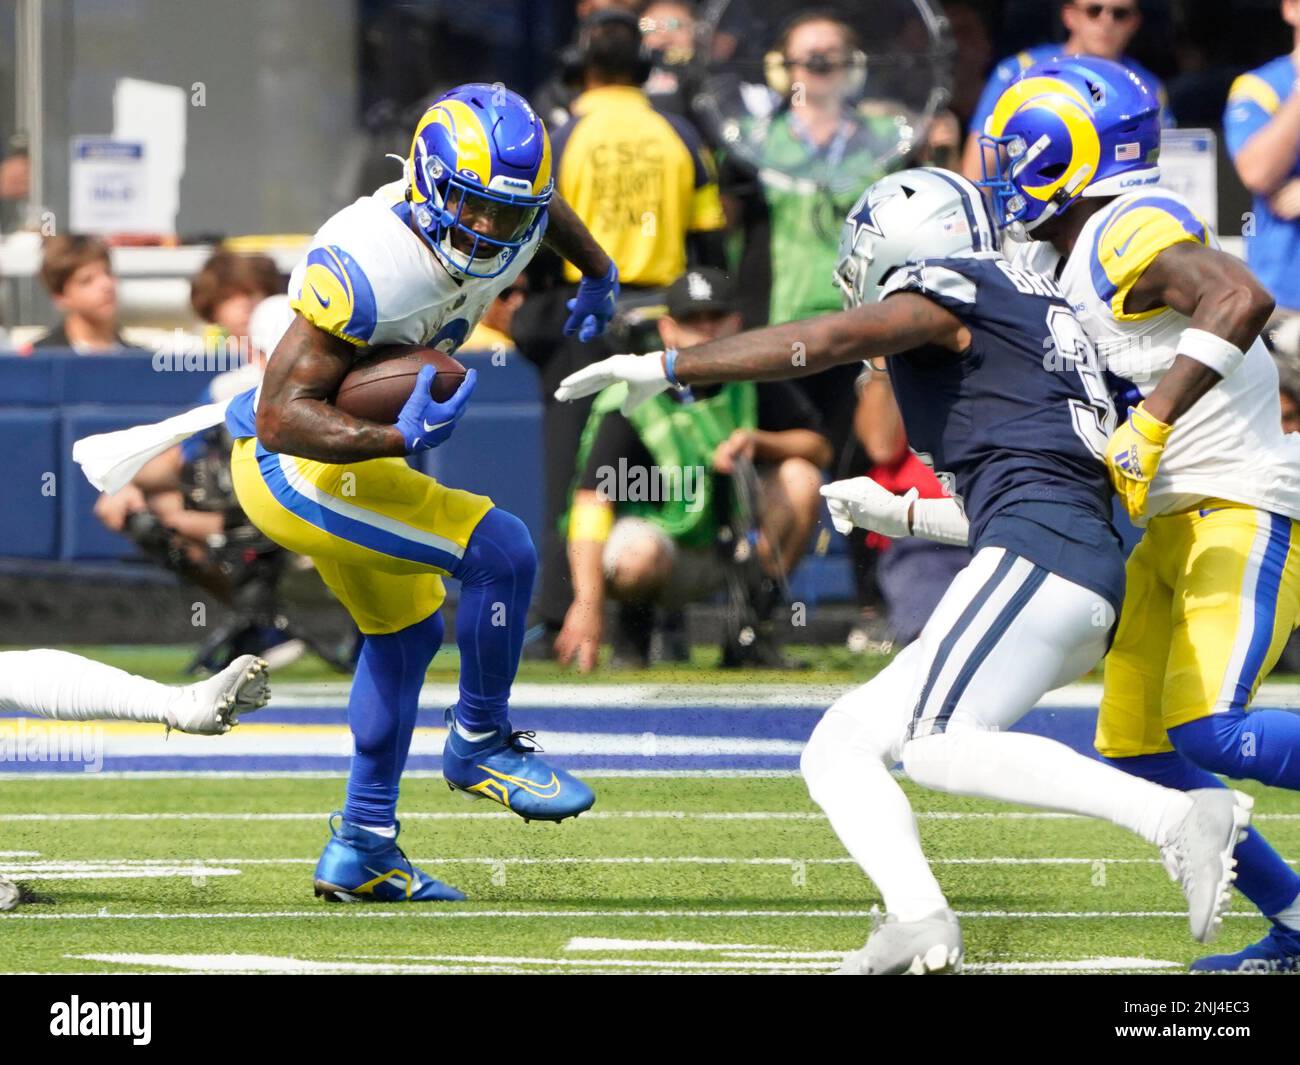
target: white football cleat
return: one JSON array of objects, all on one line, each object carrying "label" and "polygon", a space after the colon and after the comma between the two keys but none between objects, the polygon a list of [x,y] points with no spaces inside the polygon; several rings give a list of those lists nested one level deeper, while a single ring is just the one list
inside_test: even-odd
[{"label": "white football cleat", "polygon": [[0,912],[12,911],[18,906],[21,897],[19,887],[12,881],[0,875]]},{"label": "white football cleat", "polygon": [[182,689],[170,714],[169,727],[188,734],[217,735],[227,732],[237,724],[241,713],[248,713],[265,706],[270,697],[268,664],[252,654],[241,656],[212,677]]},{"label": "white football cleat", "polygon": [[1187,900],[1191,933],[1198,942],[1209,943],[1215,938],[1222,923],[1222,916],[1231,898],[1230,889],[1236,875],[1233,853],[1238,842],[1244,838],[1250,821],[1254,798],[1231,789],[1207,788],[1188,791],[1194,805],[1187,815],[1173,830],[1161,852],[1169,877],[1179,884]]},{"label": "white football cleat", "polygon": [[864,946],[847,957],[836,975],[931,975],[959,973],[964,959],[963,939],[958,919],[949,907],[915,921],[903,922],[890,913],[880,920]]}]

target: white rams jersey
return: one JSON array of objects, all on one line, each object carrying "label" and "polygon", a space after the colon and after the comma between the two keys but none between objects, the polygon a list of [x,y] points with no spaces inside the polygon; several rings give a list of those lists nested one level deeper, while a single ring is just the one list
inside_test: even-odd
[{"label": "white rams jersey", "polygon": [[[1190,242],[1218,248],[1214,233],[1181,196],[1156,187],[1116,198],[1086,223],[1058,279],[1061,288],[1095,345],[1101,366],[1114,376],[1112,385],[1133,403],[1151,393],[1174,362],[1179,339],[1191,319],[1168,307],[1133,314],[1123,307],[1129,291],[1161,251],[1175,243]],[[1176,422],[1149,492],[1146,517],[1189,509],[1205,499],[1221,499],[1300,519],[1300,434],[1282,433],[1277,370],[1263,342],[1256,338],[1238,369],[1216,385]],[[1021,244],[1012,258],[1016,264],[1056,278],[1061,256],[1048,242]]]},{"label": "white rams jersey", "polygon": [[451,354],[465,341],[489,305],[527,266],[540,244],[545,226],[540,224],[503,273],[491,279],[461,277],[451,273],[410,225],[404,181],[395,181],[351,204],[328,219],[316,233],[306,256],[293,270],[288,289],[292,308],[317,327],[360,348],[393,344],[422,344]]}]

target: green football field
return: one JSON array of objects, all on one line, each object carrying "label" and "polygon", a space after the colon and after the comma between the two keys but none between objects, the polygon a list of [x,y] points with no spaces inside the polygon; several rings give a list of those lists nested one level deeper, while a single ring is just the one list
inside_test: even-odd
[{"label": "green football field", "polygon": [[[593,812],[562,825],[527,824],[486,804],[465,801],[429,775],[406,781],[401,842],[415,862],[469,894],[465,904],[330,905],[313,898],[310,875],[343,784],[337,777],[225,777],[218,775],[144,779],[63,777],[0,782],[0,863],[29,893],[21,907],[0,917],[0,968],[7,972],[274,971],[822,973],[865,939],[878,896],[843,851],[796,776],[606,776],[594,780],[600,798]],[[1109,825],[921,792],[908,784],[929,857],[964,924],[969,972],[1178,971],[1205,950],[1188,937],[1181,897],[1147,844]],[[1300,795],[1249,786],[1256,799],[1257,823],[1289,860],[1300,856]],[[1237,948],[1262,934],[1266,925],[1237,897],[1215,950]]]}]

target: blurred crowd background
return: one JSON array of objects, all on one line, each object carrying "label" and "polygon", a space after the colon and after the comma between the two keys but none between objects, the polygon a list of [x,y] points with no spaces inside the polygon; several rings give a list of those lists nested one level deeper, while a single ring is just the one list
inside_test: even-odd
[{"label": "blurred crowd background", "polygon": [[[424,460],[428,473],[491,496],[527,521],[543,558],[528,653],[593,669],[690,660],[692,644],[716,645],[723,667],[799,667],[787,644],[835,643],[858,653],[899,646],[914,637],[966,553],[960,549],[831,533],[816,488],[825,479],[868,474],[894,490],[939,494],[944,486],[907,447],[886,375],[851,367],[782,385],[719,388],[688,407],[627,418],[600,404],[555,405],[549,395],[565,373],[615,351],[681,347],[770,322],[792,321],[839,309],[830,274],[842,216],[867,184],[893,169],[922,163],[980,175],[973,137],[999,90],[1035,59],[1070,50],[1122,60],[1160,92],[1167,127],[1199,131],[1219,233],[1256,265],[1283,310],[1270,332],[1281,367],[1284,418],[1300,419],[1300,294],[1290,265],[1300,245],[1300,123],[1289,109],[1300,0],[1080,0],[863,0],[815,5],[758,0],[223,0],[20,0],[0,7],[0,446],[10,467],[0,519],[0,643],[130,640],[193,643],[195,671],[252,649],[287,660],[308,650],[347,670],[357,638],[304,565],[258,536],[232,499],[220,430],[157,459],[123,492],[99,498],[66,457],[76,437],[156,418],[254,385],[291,315],[284,285],[310,234],[335,210],[397,177],[418,117],[439,93],[463,81],[502,82],[528,97],[547,123],[555,148],[558,187],[618,263],[625,289],[610,334],[587,344],[560,334],[577,276],[545,252],[493,306],[457,356],[490,371],[458,436]],[[138,143],[148,158],[124,184],[163,220],[117,227],[97,217],[86,164],[130,156]],[[609,507],[607,528],[572,527],[574,501]],[[677,469],[678,480],[635,487],[625,471]],[[679,471],[704,472],[684,504]]]}]

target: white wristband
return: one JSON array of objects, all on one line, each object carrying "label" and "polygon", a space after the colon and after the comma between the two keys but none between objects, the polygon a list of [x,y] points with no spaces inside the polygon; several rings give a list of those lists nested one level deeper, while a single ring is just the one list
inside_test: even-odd
[{"label": "white wristband", "polygon": [[941,543],[966,546],[969,540],[969,522],[956,500],[950,497],[917,499],[912,502],[912,535]]},{"label": "white wristband", "polygon": [[1232,374],[1244,360],[1244,352],[1229,341],[1205,330],[1189,327],[1181,333],[1175,354],[1188,356],[1215,371],[1222,379]]}]

